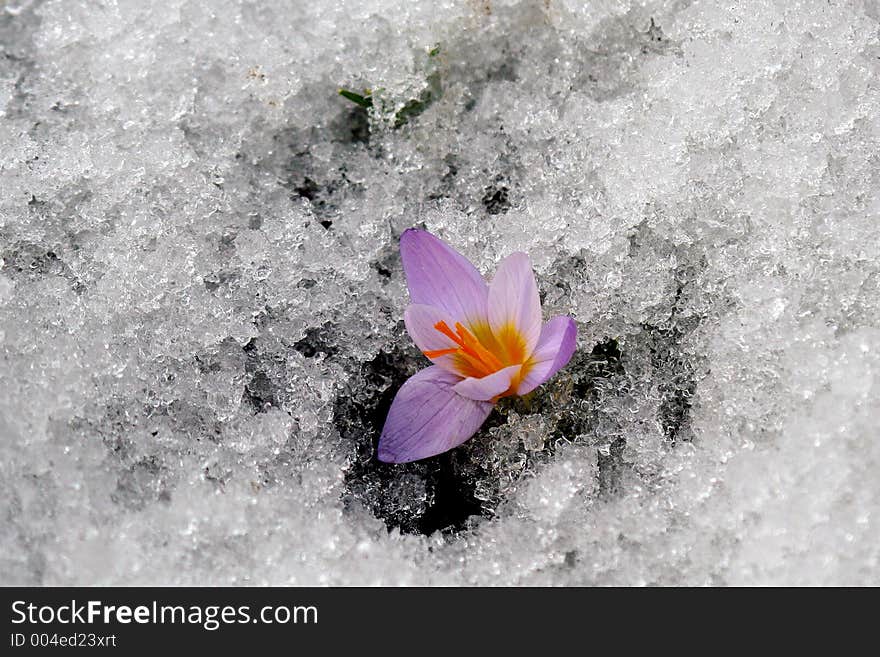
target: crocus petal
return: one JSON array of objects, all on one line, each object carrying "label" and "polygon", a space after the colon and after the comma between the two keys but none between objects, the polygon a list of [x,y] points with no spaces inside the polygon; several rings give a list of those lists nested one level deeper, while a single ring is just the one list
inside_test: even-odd
[{"label": "crocus petal", "polygon": [[464,257],[435,236],[423,230],[409,229],[400,238],[400,252],[412,303],[435,306],[449,313],[455,321],[470,324],[483,320],[486,315],[488,288],[486,281],[476,268]]},{"label": "crocus petal", "polygon": [[542,320],[539,294],[529,258],[525,253],[518,252],[510,255],[501,262],[490,286],[488,301],[488,314],[490,327],[503,344],[506,336],[510,334],[512,327],[524,341],[524,357],[528,357],[534,349],[540,337]]},{"label": "crocus petal", "polygon": [[431,366],[419,372],[405,382],[392,403],[378,444],[378,457],[381,462],[404,463],[429,457],[450,450],[468,440],[480,427],[493,408],[492,403],[470,400],[456,393],[452,387],[461,379],[436,366]]},{"label": "crocus petal", "polygon": [[573,319],[566,316],[559,316],[550,320],[544,325],[537,345],[530,359],[531,367],[526,367],[527,372],[518,386],[517,394],[524,395],[531,391],[546,381],[567,364],[574,352],[576,345],[577,328]]},{"label": "crocus petal", "polygon": [[436,307],[420,304],[410,304],[404,312],[404,321],[408,332],[419,349],[434,363],[453,373],[457,372],[452,354],[431,356],[430,353],[454,348],[458,346],[446,335],[435,328],[438,322],[446,322],[447,326],[453,326],[454,322],[448,313]]},{"label": "crocus petal", "polygon": [[482,378],[469,377],[462,380],[454,386],[455,392],[470,399],[478,401],[488,401],[505,392],[509,389],[513,380],[519,373],[522,367],[518,364],[504,368]]}]

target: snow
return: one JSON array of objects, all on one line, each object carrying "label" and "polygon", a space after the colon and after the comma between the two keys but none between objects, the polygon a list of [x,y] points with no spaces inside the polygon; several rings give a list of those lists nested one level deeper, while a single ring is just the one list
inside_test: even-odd
[{"label": "snow", "polygon": [[[10,0],[0,8],[0,580],[4,584],[690,584],[880,584],[880,236],[880,12],[874,2],[497,1],[374,2]],[[390,399],[406,377],[425,365],[402,328],[407,296],[396,245],[401,231],[426,226],[489,272],[508,252],[527,250],[535,265],[547,315],[569,312],[579,323],[579,349],[570,365],[532,399],[504,402],[473,441],[447,456],[406,466],[379,465],[371,451]],[[338,95],[338,88],[373,93],[369,112]]]}]

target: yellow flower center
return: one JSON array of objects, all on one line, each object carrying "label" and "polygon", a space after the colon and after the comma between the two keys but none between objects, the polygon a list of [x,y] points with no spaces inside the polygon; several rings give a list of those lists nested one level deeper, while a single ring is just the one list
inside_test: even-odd
[{"label": "yellow flower center", "polygon": [[526,343],[524,338],[512,323],[506,324],[494,333],[487,323],[475,323],[469,328],[456,321],[454,332],[443,320],[434,325],[435,329],[450,339],[456,346],[444,349],[425,351],[425,355],[432,359],[445,355],[453,355],[455,368],[462,377],[482,378],[512,365],[520,364],[525,365],[512,382],[511,389],[515,390],[519,382],[529,368],[526,351]]}]

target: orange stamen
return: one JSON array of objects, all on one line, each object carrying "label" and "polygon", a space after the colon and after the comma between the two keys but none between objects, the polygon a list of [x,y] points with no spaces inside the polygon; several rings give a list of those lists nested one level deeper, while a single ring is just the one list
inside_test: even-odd
[{"label": "orange stamen", "polygon": [[452,348],[426,351],[424,353],[426,357],[433,359],[445,355],[456,353],[458,350],[457,346]]},{"label": "orange stamen", "polygon": [[461,359],[460,364],[469,375],[481,377],[495,372],[504,367],[502,361],[491,351],[485,347],[473,333],[460,323],[456,322],[454,333],[444,321],[440,321],[435,324],[434,328],[455,343],[457,347],[425,351],[426,356],[432,359],[445,355],[455,354]]},{"label": "orange stamen", "polygon": [[479,340],[462,325],[456,322],[456,330],[464,343],[475,353],[476,357],[490,367],[494,371],[500,370],[503,366],[500,360],[480,343]]},{"label": "orange stamen", "polygon": [[445,321],[438,321],[434,326],[434,328],[448,337],[454,342],[459,345],[464,346],[462,343],[461,338],[451,331]]}]

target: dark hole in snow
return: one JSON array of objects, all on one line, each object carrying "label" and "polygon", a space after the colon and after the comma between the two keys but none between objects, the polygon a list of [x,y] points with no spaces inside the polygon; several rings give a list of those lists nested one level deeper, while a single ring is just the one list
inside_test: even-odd
[{"label": "dark hole in snow", "polygon": [[277,405],[277,401],[275,397],[276,387],[264,371],[256,371],[245,387],[244,398],[259,412],[263,411],[270,406]]},{"label": "dark hole in snow", "polygon": [[482,199],[482,203],[489,214],[494,215],[506,213],[510,209],[509,192],[507,186],[491,186],[485,189],[485,193]]},{"label": "dark hole in snow", "polygon": [[392,247],[385,249],[377,260],[372,264],[379,275],[384,279],[390,279],[393,271],[401,269],[399,251],[396,242]]},{"label": "dark hole in snow", "polygon": [[238,279],[239,273],[235,271],[220,271],[207,274],[203,279],[205,287],[208,292],[216,292],[220,287]]},{"label": "dark hole in snow", "polygon": [[662,29],[655,21],[653,17],[650,20],[650,24],[646,33],[646,35],[650,41],[657,42],[661,42],[664,38],[664,34]]},{"label": "dark hole in snow", "polygon": [[314,201],[318,196],[319,188],[316,182],[307,176],[305,176],[301,184],[295,187],[294,191],[297,195],[310,201]]},{"label": "dark hole in snow", "polygon": [[80,292],[82,285],[70,267],[58,256],[54,250],[46,250],[44,246],[28,242],[17,242],[9,248],[0,252],[0,260],[4,263],[3,268],[5,275],[15,281],[32,282],[48,276],[59,276],[68,280],[75,291]]},{"label": "dark hole in snow", "polygon": [[358,106],[354,106],[339,115],[329,126],[335,141],[347,144],[359,144],[368,145],[370,140],[369,114],[365,108]]},{"label": "dark hole in snow", "polygon": [[245,365],[245,371],[250,377],[244,387],[243,396],[243,402],[248,403],[257,413],[264,412],[271,407],[277,407],[281,405],[281,388],[267,371],[272,367],[272,354],[261,353],[257,343],[257,338],[252,338],[242,348],[246,356]]},{"label": "dark hole in snow", "polygon": [[689,427],[692,398],[697,386],[696,374],[686,355],[681,352],[681,344],[687,330],[675,325],[668,328],[662,328],[646,325],[644,328],[648,336],[648,346],[653,367],[664,374],[658,387],[661,397],[658,413],[658,420],[667,439],[672,442],[689,439]]},{"label": "dark hole in snow", "polygon": [[[505,498],[504,488],[515,472],[527,472],[529,464],[551,459],[558,439],[572,440],[582,434],[591,435],[599,419],[594,412],[596,396],[611,385],[612,378],[623,373],[620,348],[615,340],[609,339],[598,344],[589,352],[577,352],[565,374],[554,382],[549,382],[526,398],[509,398],[501,401],[477,434],[462,446],[445,454],[410,464],[384,464],[375,459],[377,444],[389,408],[398,389],[422,364],[414,350],[396,349],[362,365],[351,380],[359,382],[337,399],[334,419],[341,436],[355,444],[356,457],[346,474],[344,499],[347,509],[360,504],[384,521],[389,530],[397,528],[404,533],[429,535],[436,531],[454,533],[467,528],[479,517],[491,517]],[[549,437],[543,449],[527,451],[515,429],[500,445],[492,430],[507,424],[513,412],[520,418],[535,414],[556,417],[555,426],[548,426]],[[604,470],[602,490],[615,491],[625,466],[621,459],[625,441],[620,441],[598,465]],[[556,401],[560,388],[572,385],[572,402]]]},{"label": "dark hole in snow", "polygon": [[615,374],[623,374],[623,367],[621,361],[621,352],[617,340],[610,338],[596,344],[588,355],[579,359],[584,369],[584,376],[579,377],[575,385],[575,392],[580,397],[587,397],[595,388],[596,379],[606,379]]},{"label": "dark hole in snow", "polygon": [[339,395],[333,419],[342,436],[355,443],[357,456],[345,476],[344,502],[347,509],[359,502],[384,522],[389,530],[397,528],[404,533],[430,535],[436,531],[455,532],[466,527],[470,517],[484,513],[480,502],[474,495],[475,487],[473,477],[464,476],[465,458],[461,449],[410,464],[388,464],[379,462],[376,457],[377,443],[389,408],[398,389],[418,368],[415,353],[396,349],[393,353],[382,353],[370,362],[363,364],[356,377],[362,382],[355,393]]},{"label": "dark hole in snow", "polygon": [[309,328],[306,332],[305,337],[295,343],[293,347],[304,356],[310,358],[322,353],[327,356],[332,356],[336,354],[338,349],[332,341],[333,336],[332,331],[328,325],[316,328]]}]

